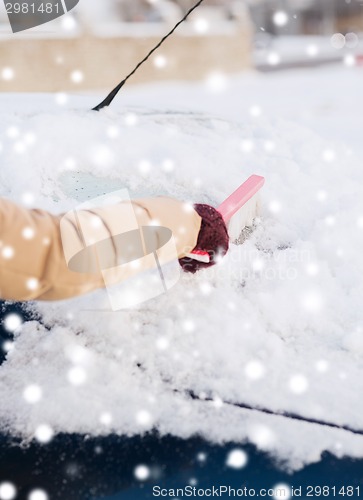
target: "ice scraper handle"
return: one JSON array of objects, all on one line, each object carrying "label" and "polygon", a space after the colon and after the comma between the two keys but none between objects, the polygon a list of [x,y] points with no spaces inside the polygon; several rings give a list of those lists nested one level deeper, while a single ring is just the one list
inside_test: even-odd
[{"label": "ice scraper handle", "polygon": [[232,217],[263,187],[265,181],[264,177],[256,175],[251,175],[248,179],[225,200],[217,209],[222,216],[225,222],[229,222]]}]

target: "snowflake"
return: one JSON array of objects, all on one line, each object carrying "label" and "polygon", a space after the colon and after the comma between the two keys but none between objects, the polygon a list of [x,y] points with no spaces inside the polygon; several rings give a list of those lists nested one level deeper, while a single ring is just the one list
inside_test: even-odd
[{"label": "snowflake", "polygon": [[352,54],[346,54],[344,58],[344,64],[348,67],[352,67],[356,65],[356,59],[354,55]]},{"label": "snowflake", "polygon": [[264,148],[266,152],[272,152],[275,148],[276,146],[274,142],[270,140],[268,140],[264,142]]},{"label": "snowflake", "polygon": [[53,429],[48,425],[46,424],[40,424],[36,429],[35,433],[35,437],[39,442],[44,444],[50,442],[53,437],[54,433]]},{"label": "snowflake", "polygon": [[327,198],[327,192],[323,190],[319,190],[317,194],[317,200],[320,202],[324,202]]},{"label": "snowflake", "polygon": [[10,67],[6,67],[2,69],[1,75],[3,79],[3,80],[8,81],[14,80],[15,74],[14,70]]},{"label": "snowflake", "polygon": [[62,18],[61,23],[62,29],[66,31],[72,31],[76,29],[78,25],[76,19],[71,15],[67,15]]},{"label": "snowflake", "polygon": [[134,470],[134,475],[139,481],[143,481],[147,480],[150,476],[150,468],[145,465],[138,465]]},{"label": "snowflake", "polygon": [[359,41],[359,39],[356,33],[352,32],[350,32],[346,34],[345,37],[346,46],[351,49],[356,47],[358,45]]},{"label": "snowflake", "polygon": [[136,114],[130,112],[129,114],[128,112],[124,118],[124,121],[125,125],[130,127],[133,126],[137,125],[138,121],[138,118]]},{"label": "snowflake", "polygon": [[68,97],[66,93],[60,92],[55,95],[55,100],[57,105],[62,106],[64,106],[68,101]]},{"label": "snowflake", "polygon": [[11,313],[7,315],[6,315],[3,321],[3,325],[6,331],[10,332],[14,332],[22,325],[23,321],[23,319],[19,314],[15,313]]},{"label": "snowflake", "polygon": [[220,72],[214,72],[209,75],[206,82],[207,88],[211,93],[221,93],[225,91],[226,91],[228,84],[228,79],[226,75]]},{"label": "snowflake", "polygon": [[42,390],[40,386],[34,384],[26,387],[23,392],[23,396],[26,401],[30,404],[34,404],[40,401],[42,397]]},{"label": "snowflake", "polygon": [[268,207],[270,211],[271,212],[275,214],[279,213],[281,210],[281,203],[279,201],[275,200],[274,200],[270,202]]},{"label": "snowflake", "polygon": [[316,57],[318,55],[319,51],[318,47],[314,44],[309,44],[306,48],[306,52],[309,57]]},{"label": "snowflake", "polygon": [[200,34],[204,34],[207,33],[210,27],[208,20],[204,18],[197,18],[193,23],[193,27],[196,33]]},{"label": "snowflake", "polygon": [[32,491],[31,491],[28,498],[30,499],[28,500],[48,500],[49,497],[45,491],[41,489],[36,489]]},{"label": "snowflake", "polygon": [[12,483],[8,482],[2,482],[4,483],[0,483],[0,500],[13,500],[16,496],[17,492],[16,488]]},{"label": "snowflake", "polygon": [[163,162],[162,167],[164,171],[164,172],[168,173],[173,171],[175,167],[173,160],[169,159],[165,159]]},{"label": "snowflake", "polygon": [[111,165],[114,163],[115,159],[113,151],[108,147],[104,145],[100,144],[100,145],[95,146],[92,151],[92,162],[96,165],[100,167],[106,167]]},{"label": "snowflake", "polygon": [[331,42],[332,47],[336,49],[342,49],[345,45],[346,42],[345,37],[343,34],[339,33],[335,33],[331,38],[330,42]]},{"label": "snowflake", "polygon": [[309,263],[306,267],[306,273],[310,276],[316,276],[319,272],[319,268],[317,264],[312,262],[313,263]]},{"label": "snowflake", "polygon": [[22,231],[22,237],[27,240],[33,239],[35,235],[35,232],[33,228],[29,227],[25,227]]},{"label": "snowflake", "polygon": [[286,500],[290,499],[292,494],[292,490],[290,486],[286,484],[279,483],[273,487],[275,493],[273,498],[278,499],[282,499]]},{"label": "snowflake", "polygon": [[143,175],[146,175],[150,173],[152,166],[150,161],[146,160],[141,160],[139,163],[138,168],[139,172]]},{"label": "snowflake", "polygon": [[285,26],[288,22],[288,14],[284,11],[276,11],[273,16],[273,21],[275,25],[280,27]]},{"label": "snowflake", "polygon": [[215,396],[213,399],[213,406],[217,409],[223,408],[224,402],[219,396]]},{"label": "snowflake", "polygon": [[2,250],[1,254],[4,259],[11,259],[14,255],[14,249],[10,246],[5,246]]},{"label": "snowflake", "polygon": [[28,132],[24,134],[24,141],[27,145],[31,145],[35,144],[35,143],[37,139],[36,135],[32,132]]},{"label": "snowflake", "polygon": [[165,337],[161,337],[157,339],[156,344],[157,348],[160,350],[164,350],[168,349],[169,345],[170,345],[169,340],[169,339]]},{"label": "snowflake", "polygon": [[316,364],[316,368],[319,372],[323,373],[327,371],[328,371],[329,367],[329,363],[325,360],[319,360]]},{"label": "snowflake", "polygon": [[165,68],[167,66],[168,62],[168,61],[166,57],[162,55],[159,55],[155,57],[153,63],[156,68],[161,69]]},{"label": "snowflake", "polygon": [[4,342],[3,341],[2,347],[3,351],[7,353],[14,349],[14,342],[8,340]]},{"label": "snowflake", "polygon": [[120,133],[119,128],[115,126],[109,126],[107,130],[107,136],[112,139],[114,139],[118,137]]},{"label": "snowflake", "polygon": [[152,418],[151,413],[145,410],[140,410],[136,415],[136,420],[139,425],[144,426],[148,426],[150,425],[152,421]]},{"label": "snowflake", "polygon": [[335,217],[333,216],[327,216],[325,219],[325,224],[330,227],[334,226],[336,222]]},{"label": "snowflake", "polygon": [[247,377],[253,380],[257,380],[263,377],[265,373],[265,368],[260,361],[251,361],[246,365],[245,369],[245,373]]},{"label": "snowflake", "polygon": [[276,440],[275,436],[271,430],[267,427],[263,425],[254,425],[250,430],[249,436],[251,441],[257,446],[261,448],[269,448],[273,445]]},{"label": "snowflake", "polygon": [[265,265],[265,263],[263,259],[257,258],[259,259],[255,259],[252,263],[252,267],[253,271],[257,273],[262,271],[264,269]]},{"label": "snowflake", "polygon": [[207,454],[203,452],[201,452],[197,454],[197,460],[202,463],[206,461],[207,457]]},{"label": "snowflake", "polygon": [[324,161],[329,163],[334,161],[336,157],[335,151],[331,149],[327,149],[323,151],[322,156],[322,157]]},{"label": "snowflake", "polygon": [[272,66],[278,65],[280,63],[281,59],[279,54],[275,52],[270,52],[267,57],[267,63]]},{"label": "snowflake", "polygon": [[254,150],[254,145],[253,141],[246,139],[241,142],[241,150],[245,153],[249,153]]},{"label": "snowflake", "polygon": [[70,77],[73,82],[77,84],[78,84],[82,83],[84,79],[84,75],[82,71],[79,70],[75,70],[71,73]]},{"label": "snowflake", "polygon": [[70,171],[74,170],[77,166],[77,160],[73,157],[67,157],[64,162],[64,167],[66,170],[70,170]]},{"label": "snowflake", "polygon": [[26,286],[28,290],[34,291],[38,289],[39,287],[39,280],[36,278],[29,278],[26,282]]},{"label": "snowflake", "polygon": [[183,322],[183,327],[184,331],[188,333],[193,333],[191,332],[195,331],[196,327],[195,323],[191,320],[187,320]]},{"label": "snowflake", "polygon": [[207,296],[211,294],[213,290],[213,288],[210,283],[206,282],[202,282],[204,283],[200,283],[199,286],[200,291],[202,294]]},{"label": "snowflake", "polygon": [[301,394],[305,392],[308,388],[308,382],[307,378],[303,375],[297,374],[299,375],[295,375],[290,379],[289,383],[289,387],[292,392],[296,394]]},{"label": "snowflake", "polygon": [[7,128],[6,133],[7,137],[11,139],[15,139],[18,137],[19,137],[20,132],[18,128],[15,126],[11,126]]},{"label": "snowflake", "polygon": [[100,423],[106,426],[107,426],[111,425],[113,418],[111,414],[107,412],[105,412],[101,414],[100,419]]},{"label": "snowflake", "polygon": [[248,461],[248,456],[244,450],[240,449],[235,449],[231,451],[230,451],[227,457],[226,461],[226,465],[231,468],[238,469],[245,467]]},{"label": "snowflake", "polygon": [[17,141],[14,145],[13,149],[16,154],[23,154],[26,150],[26,145],[25,143],[21,141]]},{"label": "snowflake", "polygon": [[67,376],[68,380],[72,385],[79,386],[85,383],[87,376],[86,371],[81,367],[72,367],[68,372]]}]

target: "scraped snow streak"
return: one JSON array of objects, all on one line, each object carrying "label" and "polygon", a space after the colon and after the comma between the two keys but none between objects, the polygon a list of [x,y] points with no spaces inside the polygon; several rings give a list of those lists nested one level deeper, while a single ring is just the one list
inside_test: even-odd
[{"label": "scraped snow streak", "polygon": [[[323,449],[339,455],[363,456],[363,438],[343,431],[231,407],[222,401],[245,403],[363,429],[362,404],[363,336],[362,307],[363,285],[363,170],[359,151],[355,155],[348,140],[338,141],[338,124],[345,120],[339,108],[362,85],[359,69],[345,81],[346,95],[320,90],[321,103],[314,92],[309,93],[309,86],[338,81],[342,70],[303,72],[297,76],[241,77],[231,82],[227,94],[210,95],[201,85],[149,87],[126,91],[121,104],[101,113],[86,112],[95,99],[75,97],[67,109],[58,110],[51,96],[39,96],[31,105],[28,96],[2,98],[0,195],[56,212],[75,206],[78,201],[120,188],[128,188],[132,196],[166,194],[187,200],[217,205],[252,172],[266,177],[261,219],[245,244],[233,247],[220,265],[192,276],[186,274],[170,292],[130,311],[107,312],[108,298],[103,290],[79,299],[56,303],[34,304],[43,321],[29,321],[15,330],[15,344],[0,369],[1,429],[29,439],[44,425],[51,433],[72,432],[100,435],[112,432],[129,435],[154,429],[186,438],[197,433],[214,442],[249,440],[293,470],[319,459]],[[324,110],[332,126],[322,137],[315,130]],[[284,77],[297,94],[284,108]],[[184,95],[185,102],[163,111],[162,106],[174,95]],[[249,113],[247,104],[262,107],[262,113]],[[131,105],[149,100],[150,108]],[[201,396],[201,400],[190,399],[189,390]],[[295,123],[291,118],[291,104],[297,113]],[[325,98],[332,106],[323,109]]]}]

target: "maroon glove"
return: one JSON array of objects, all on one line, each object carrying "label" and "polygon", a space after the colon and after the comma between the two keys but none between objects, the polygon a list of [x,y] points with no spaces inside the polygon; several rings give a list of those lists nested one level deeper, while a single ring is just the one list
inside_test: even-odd
[{"label": "maroon glove", "polygon": [[199,269],[208,267],[216,264],[218,259],[227,253],[229,246],[229,238],[227,228],[221,215],[217,210],[210,206],[205,204],[197,204],[193,207],[202,219],[201,227],[199,233],[196,247],[193,249],[208,252],[210,260],[208,263],[197,261],[187,256],[178,260],[184,271],[194,273]]}]

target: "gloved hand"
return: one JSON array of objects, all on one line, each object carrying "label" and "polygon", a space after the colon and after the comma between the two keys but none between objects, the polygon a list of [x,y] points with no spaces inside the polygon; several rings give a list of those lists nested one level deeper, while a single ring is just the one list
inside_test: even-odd
[{"label": "gloved hand", "polygon": [[201,262],[189,257],[184,257],[178,260],[184,271],[193,273],[194,274],[197,270],[215,265],[219,259],[227,253],[229,246],[229,237],[226,225],[221,215],[217,210],[210,206],[205,204],[195,204],[194,208],[202,219],[201,226],[198,237],[197,244],[194,250],[206,251],[209,255],[209,262]]}]

